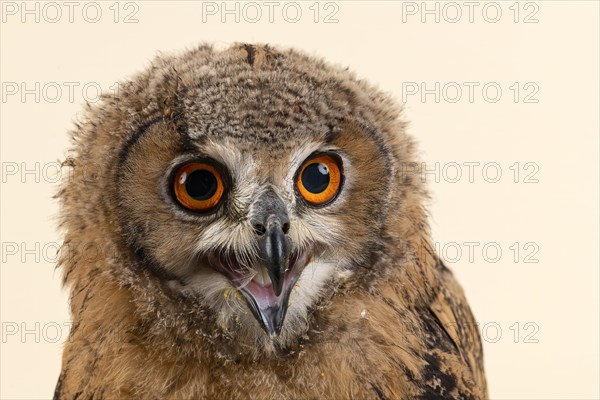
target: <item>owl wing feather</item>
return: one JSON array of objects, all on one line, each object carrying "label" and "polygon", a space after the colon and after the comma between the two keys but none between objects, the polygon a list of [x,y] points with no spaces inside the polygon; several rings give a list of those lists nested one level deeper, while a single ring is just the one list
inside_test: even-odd
[{"label": "owl wing feather", "polygon": [[428,394],[427,398],[438,396],[445,398],[470,399],[487,399],[487,389],[482,356],[482,346],[478,330],[478,325],[465,298],[463,290],[458,284],[450,271],[439,261],[438,265],[443,283],[440,290],[428,306],[429,315],[424,317],[425,335],[428,348],[424,355],[428,365],[425,369],[424,376]]}]

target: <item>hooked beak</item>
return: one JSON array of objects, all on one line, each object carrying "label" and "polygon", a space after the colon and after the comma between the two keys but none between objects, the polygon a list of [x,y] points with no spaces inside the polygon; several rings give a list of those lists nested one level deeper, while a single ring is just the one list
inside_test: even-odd
[{"label": "hooked beak", "polygon": [[[253,219],[253,223],[257,239],[260,259],[270,279],[254,279],[240,289],[244,295],[255,317],[261,324],[264,330],[272,337],[279,335],[287,312],[290,293],[300,274],[299,268],[294,268],[300,260],[297,253],[291,257],[289,241],[287,235],[290,225],[285,204],[273,190],[268,190],[257,201],[256,212]],[[306,263],[305,259],[302,268]]]},{"label": "hooked beak", "polygon": [[266,226],[266,230],[259,241],[260,257],[265,263],[266,268],[272,283],[274,293],[277,297],[281,295],[284,277],[288,268],[289,256],[289,245],[280,220],[276,215],[270,215],[267,220]]},{"label": "hooked beak", "polygon": [[287,235],[290,228],[290,223],[284,203],[273,190],[267,190],[257,201],[251,222],[254,228],[259,256],[254,267],[256,273],[249,282],[247,276],[239,271],[245,270],[235,258],[218,255],[213,261],[215,268],[226,276],[234,283],[245,298],[254,316],[268,335],[273,338],[279,335],[282,329],[288,308],[290,295],[293,288],[310,259],[310,250],[292,251],[290,243]]}]

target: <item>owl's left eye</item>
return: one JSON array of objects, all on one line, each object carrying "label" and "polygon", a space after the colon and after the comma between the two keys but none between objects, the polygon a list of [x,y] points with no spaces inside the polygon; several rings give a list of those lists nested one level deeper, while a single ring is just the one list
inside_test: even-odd
[{"label": "owl's left eye", "polygon": [[224,192],[224,185],[222,176],[218,169],[209,163],[203,162],[192,162],[182,166],[176,171],[173,182],[173,189],[175,196],[181,205],[192,211],[203,212],[207,212],[213,209],[219,204]]},{"label": "owl's left eye", "polygon": [[341,160],[336,156],[332,154],[320,154],[305,161],[298,174],[296,183],[298,191],[305,201],[311,205],[316,206],[323,206],[335,199],[341,188],[342,181]]}]

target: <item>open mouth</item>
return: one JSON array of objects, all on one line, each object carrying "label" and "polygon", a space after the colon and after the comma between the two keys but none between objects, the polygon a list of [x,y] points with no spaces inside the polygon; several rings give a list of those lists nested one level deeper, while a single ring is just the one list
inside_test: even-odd
[{"label": "open mouth", "polygon": [[290,294],[304,268],[309,263],[309,255],[308,251],[300,252],[296,251],[290,253],[285,271],[281,280],[279,289],[273,286],[272,276],[265,265],[261,263],[250,268],[243,266],[236,258],[222,255],[212,260],[211,266],[234,283],[244,296],[253,314],[267,333],[272,337],[279,335],[287,312]]}]

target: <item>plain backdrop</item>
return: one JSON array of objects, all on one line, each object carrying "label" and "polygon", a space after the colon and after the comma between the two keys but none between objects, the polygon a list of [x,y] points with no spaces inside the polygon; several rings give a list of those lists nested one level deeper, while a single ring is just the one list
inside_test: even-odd
[{"label": "plain backdrop", "polygon": [[431,224],[437,248],[464,287],[482,333],[490,394],[493,399],[599,399],[599,252],[598,239],[599,65],[599,3],[595,1],[475,2],[225,2],[160,1],[47,3],[4,1],[1,6],[1,154],[2,160],[1,231],[1,398],[6,399],[50,399],[60,369],[62,345],[69,332],[68,296],[60,286],[60,274],[54,270],[60,236],[56,229],[56,162],[64,157],[68,142],[67,133],[85,101],[96,102],[98,91],[118,90],[117,82],[146,67],[158,51],[179,51],[205,41],[224,47],[235,41],[264,42],[301,49],[352,69],[405,103],[410,133],[418,138],[420,154],[427,167],[426,181],[431,192]]}]

